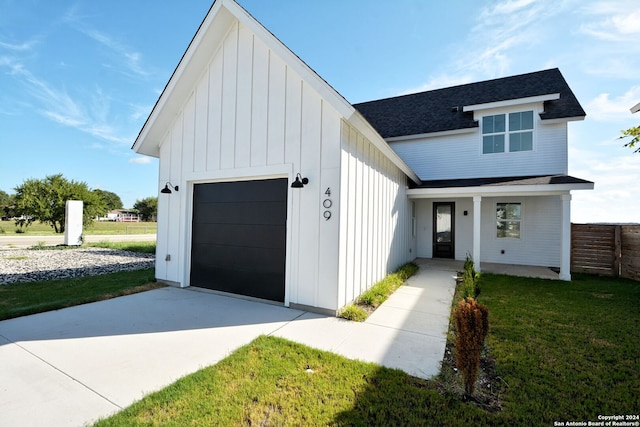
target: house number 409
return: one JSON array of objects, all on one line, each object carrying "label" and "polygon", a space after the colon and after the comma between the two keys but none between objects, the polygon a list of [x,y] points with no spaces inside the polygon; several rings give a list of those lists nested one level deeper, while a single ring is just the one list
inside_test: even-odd
[{"label": "house number 409", "polygon": [[329,186],[324,193],[324,194],[328,197],[323,200],[322,204],[324,208],[323,216],[327,222],[330,219],[332,214],[330,209],[332,206],[332,201],[329,197],[331,196],[331,191]]}]

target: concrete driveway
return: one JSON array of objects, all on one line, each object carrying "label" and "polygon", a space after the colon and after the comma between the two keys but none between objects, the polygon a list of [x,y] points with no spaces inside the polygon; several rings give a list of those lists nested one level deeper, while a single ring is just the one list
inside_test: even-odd
[{"label": "concrete driveway", "polygon": [[171,288],[161,289],[86,305],[0,322],[0,426],[78,426],[120,410],[152,391],[158,390],[187,374],[217,362],[261,334],[270,334],[304,313],[296,310],[201,292]]},{"label": "concrete driveway", "polygon": [[128,406],[145,395],[168,385],[183,376],[218,362],[236,349],[262,334],[278,336],[349,357],[403,370],[414,376],[428,378],[438,373],[444,352],[449,314],[454,287],[454,271],[422,269],[389,299],[363,324],[269,304],[228,297],[196,289],[164,288],[124,297],[0,322],[0,426],[77,426],[92,422]]}]

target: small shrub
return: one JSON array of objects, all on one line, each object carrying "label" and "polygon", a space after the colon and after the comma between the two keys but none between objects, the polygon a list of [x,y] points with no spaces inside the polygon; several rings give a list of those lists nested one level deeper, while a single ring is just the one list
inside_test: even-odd
[{"label": "small shrub", "polygon": [[0,234],[5,234],[6,232],[4,228],[2,227],[0,227]]},{"label": "small shrub", "polygon": [[358,303],[367,305],[375,308],[382,304],[395,289],[394,285],[396,280],[390,276],[391,275],[377,283],[371,288],[361,294],[358,299]]},{"label": "small shrub", "polygon": [[475,266],[473,260],[469,254],[467,254],[464,264],[463,275],[462,279],[463,281],[463,298],[477,298],[480,293],[480,289],[478,284],[479,274],[475,270]]},{"label": "small shrub", "polygon": [[338,317],[344,318],[344,319],[353,321],[362,322],[367,318],[368,314],[364,309],[357,306],[353,304],[349,304],[341,309],[339,313],[338,312]]},{"label": "small shrub", "polygon": [[380,281],[374,284],[371,288],[364,292],[358,297],[357,302],[359,304],[363,304],[375,308],[379,306],[409,278],[417,272],[419,268],[415,263],[407,263],[400,267],[394,272],[388,275]]},{"label": "small shrub", "polygon": [[[372,310],[378,307],[410,277],[418,271],[419,267],[413,263],[407,263],[375,284],[369,289],[364,292],[356,299],[355,303],[345,307],[337,315],[349,320],[364,321],[368,315],[368,310]],[[360,311],[357,313],[351,313],[356,309]],[[365,308],[359,307],[364,306]]]},{"label": "small shrub", "polygon": [[34,245],[26,249],[31,250],[40,250],[55,249],[58,247],[52,246],[47,246],[45,241],[38,241],[36,245]]},{"label": "small shrub", "polygon": [[454,318],[456,326],[456,366],[463,376],[465,385],[465,393],[469,396],[473,394],[480,361],[482,346],[488,332],[489,324],[487,307],[478,303],[471,297],[460,301],[457,308],[454,312]]},{"label": "small shrub", "polygon": [[415,275],[419,268],[416,263],[407,263],[400,267],[396,272],[400,278],[403,282],[414,275]]}]

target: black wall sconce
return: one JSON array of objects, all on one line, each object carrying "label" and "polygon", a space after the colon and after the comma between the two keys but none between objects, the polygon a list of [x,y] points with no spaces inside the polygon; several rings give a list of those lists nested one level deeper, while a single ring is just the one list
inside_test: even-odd
[{"label": "black wall sconce", "polygon": [[169,182],[168,181],[165,185],[165,186],[160,192],[164,194],[171,194],[172,192],[170,188],[169,187],[173,188],[176,192],[179,191],[179,186],[174,186]]},{"label": "black wall sconce", "polygon": [[298,173],[294,182],[291,184],[291,188],[302,188],[309,182],[308,178],[304,177],[306,178],[301,177],[300,173]]}]

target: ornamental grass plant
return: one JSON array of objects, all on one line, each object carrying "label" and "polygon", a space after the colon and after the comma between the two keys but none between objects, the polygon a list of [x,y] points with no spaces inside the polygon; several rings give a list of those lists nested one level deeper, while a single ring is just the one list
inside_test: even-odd
[{"label": "ornamental grass plant", "polygon": [[460,301],[457,308],[454,312],[454,316],[456,328],[456,365],[464,379],[465,389],[465,394],[469,396],[473,395],[475,384],[480,363],[482,347],[489,330],[488,311],[487,307],[476,302],[472,296]]}]

